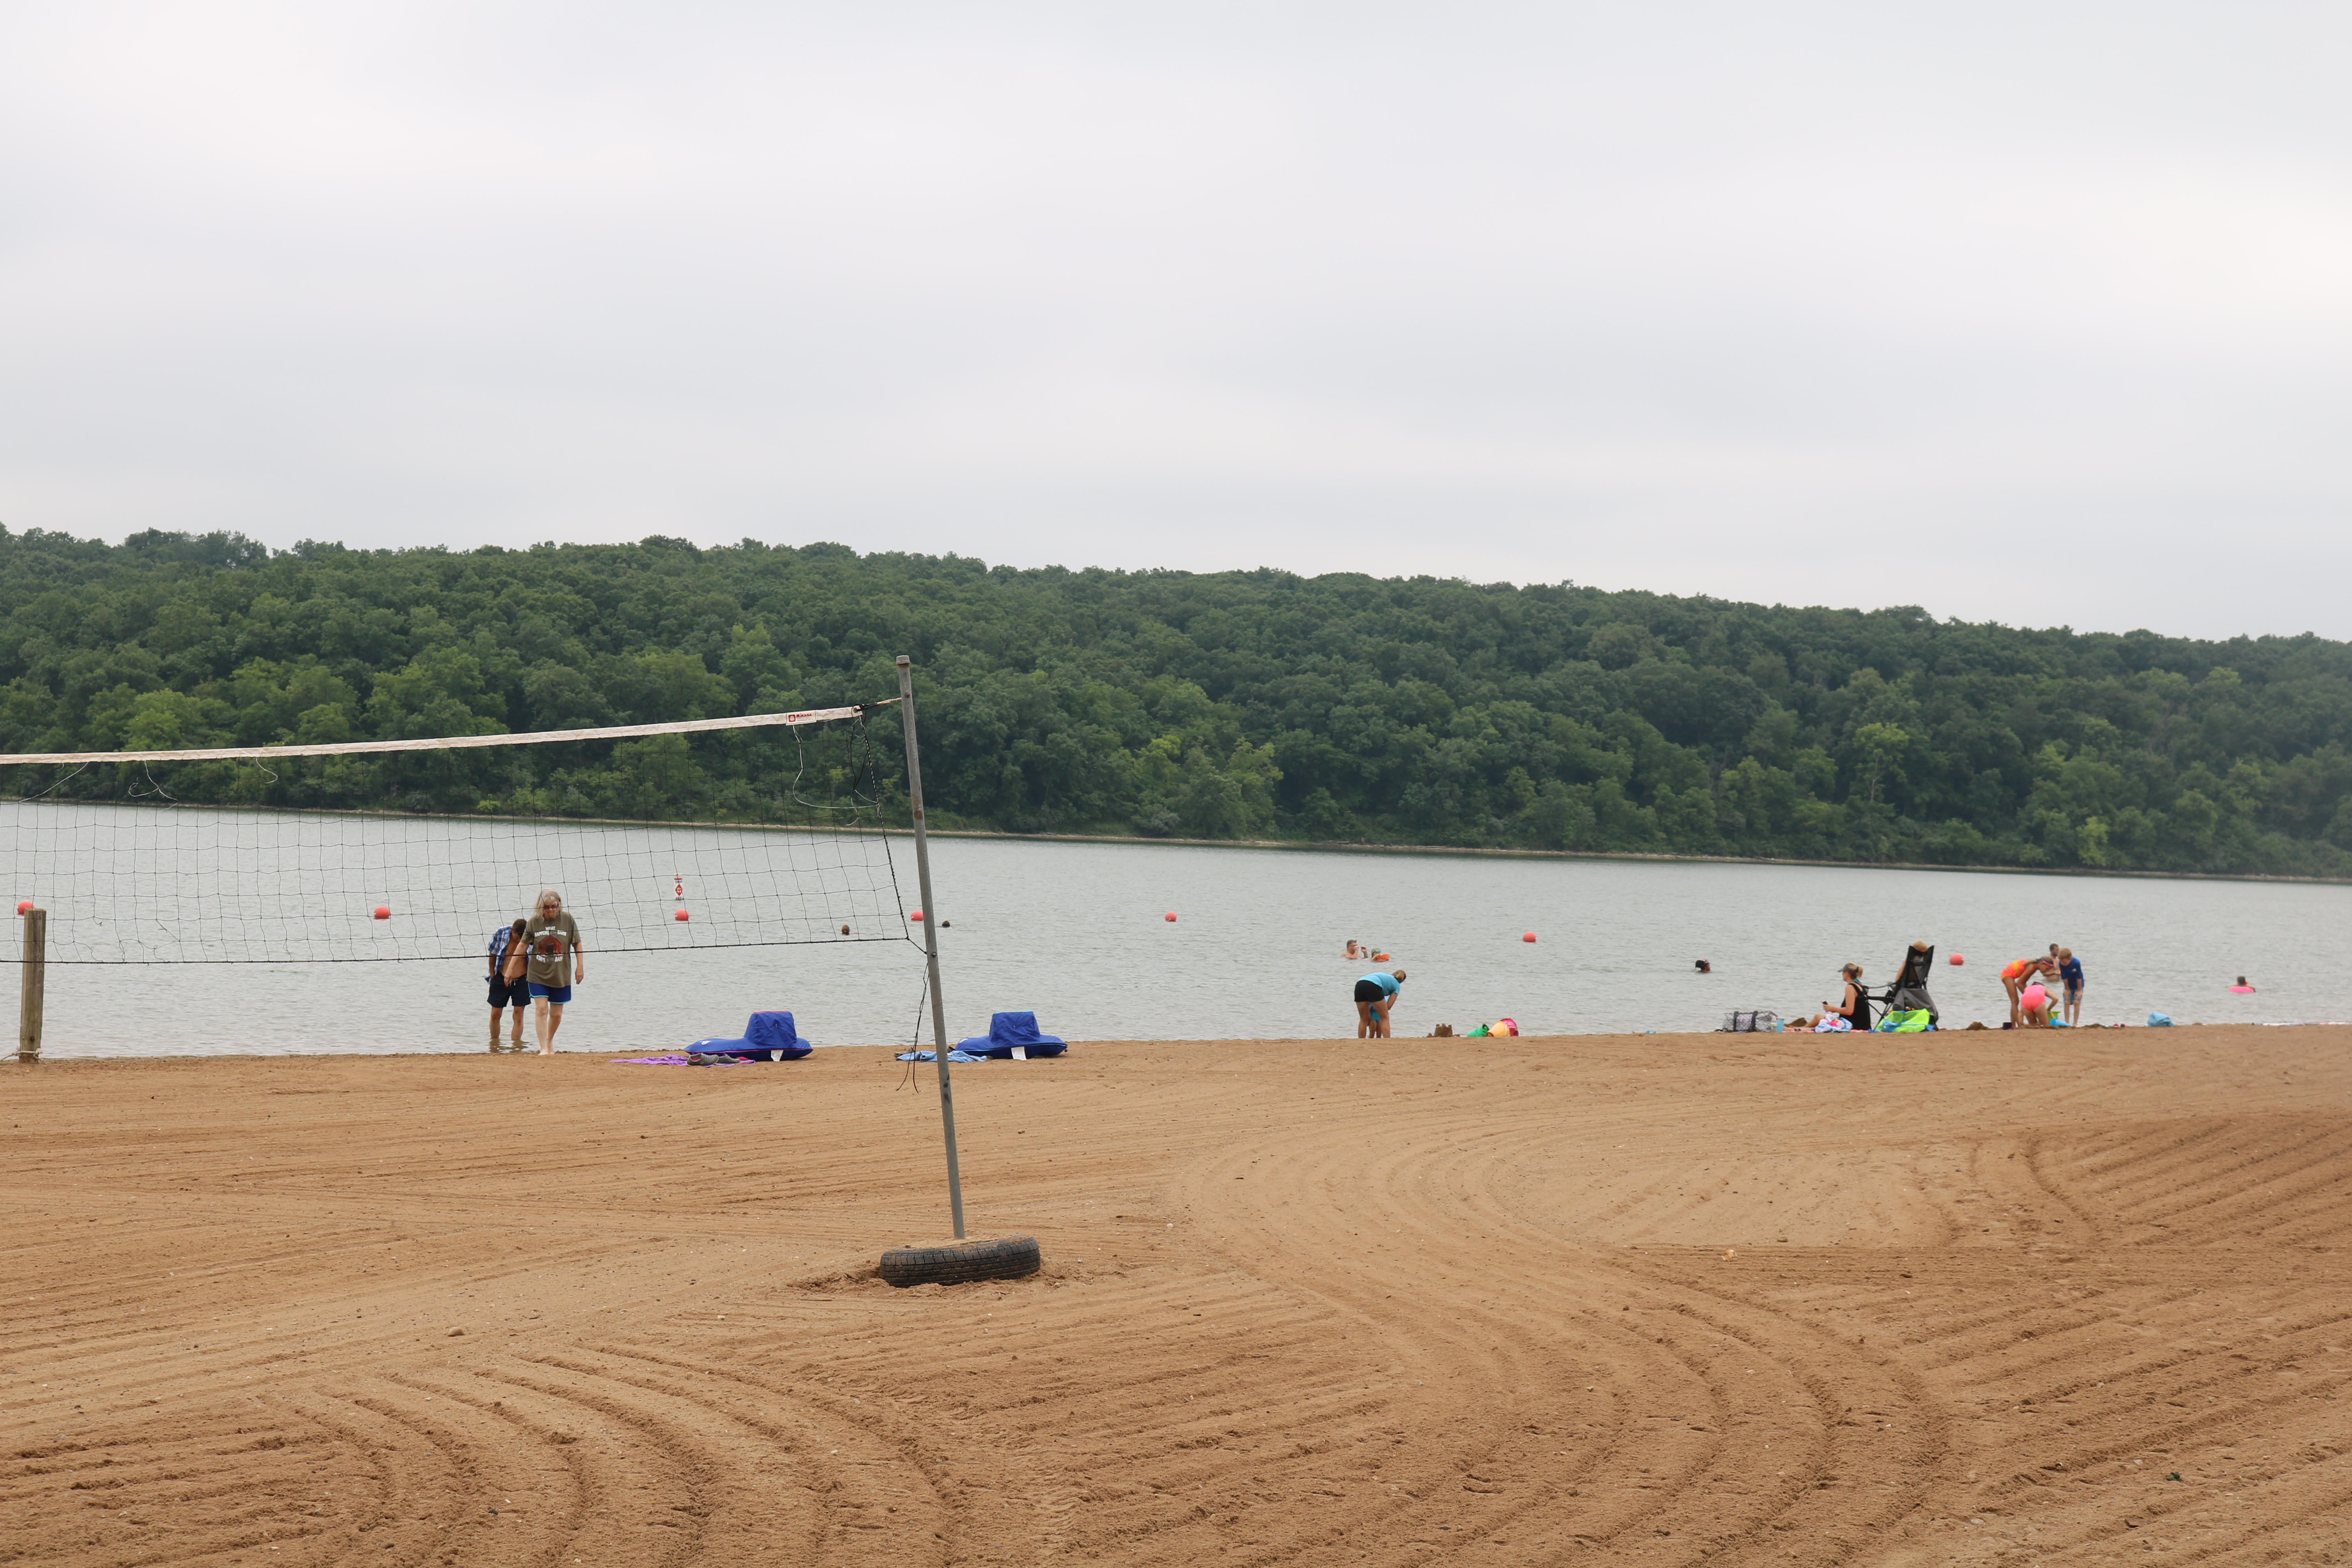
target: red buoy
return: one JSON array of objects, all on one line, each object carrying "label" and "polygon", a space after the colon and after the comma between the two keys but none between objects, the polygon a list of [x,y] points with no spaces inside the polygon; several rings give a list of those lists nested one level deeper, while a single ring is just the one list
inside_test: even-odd
[{"label": "red buoy", "polygon": [[1163,914],[1163,920],[1168,922],[1175,922],[1178,918],[1175,912],[1170,911]]},{"label": "red buoy", "polygon": [[674,921],[683,922],[688,921],[689,917],[688,910],[683,908],[679,908],[675,912],[673,917]]},{"label": "red buoy", "polygon": [[377,905],[373,911],[373,918],[379,921],[388,921],[391,917],[391,909],[385,905]]},{"label": "red buoy", "polygon": [[1960,966],[1965,963],[1963,955],[1956,952],[1948,955],[1948,962],[1951,966]]},{"label": "red buoy", "polygon": [[1538,941],[1537,933],[1531,931],[1524,932],[1522,938],[1523,942],[1533,943]]},{"label": "red buoy", "polygon": [[918,909],[911,911],[911,920],[918,922],[923,921],[925,918],[923,910]]},{"label": "red buoy", "polygon": [[31,900],[20,900],[16,906],[16,912],[21,916],[29,912],[36,907]]}]

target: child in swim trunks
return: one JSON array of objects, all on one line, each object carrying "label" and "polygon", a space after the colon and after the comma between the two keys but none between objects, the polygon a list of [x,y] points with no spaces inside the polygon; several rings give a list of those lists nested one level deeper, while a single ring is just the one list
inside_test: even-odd
[{"label": "child in swim trunks", "polygon": [[2079,1026],[2084,984],[2084,967],[2068,948],[2061,948],[2058,952],[2058,973],[2063,984],[2063,1016],[2065,1023],[2070,1026]]}]

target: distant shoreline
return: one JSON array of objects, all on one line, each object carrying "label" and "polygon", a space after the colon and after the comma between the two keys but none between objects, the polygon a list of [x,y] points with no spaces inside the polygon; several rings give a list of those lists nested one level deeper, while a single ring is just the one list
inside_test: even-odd
[{"label": "distant shoreline", "polygon": [[[1279,840],[1231,840],[1052,833],[1020,834],[993,830],[930,828],[929,837],[1032,841],[1432,856],[1445,856],[1582,861],[1611,860],[1728,865],[1784,866],[2106,879],[2208,880],[2323,885],[2352,885],[2352,878],[2047,867],[1996,866],[1909,862],[1882,862],[1628,851],[1591,851]],[[912,829],[884,827],[869,830],[910,837]]]},{"label": "distant shoreline", "polygon": [[[2339,877],[1910,862],[1875,862],[1814,858],[1598,850],[1573,850],[1299,840],[1224,839],[930,827],[929,837],[1039,842],[1578,861],[1612,861],[1803,867],[2078,878],[2224,881],[2301,885],[2352,885],[2352,877]],[[362,808],[278,806],[188,801],[170,808],[279,815],[391,817],[415,821],[487,822],[839,835],[855,831],[911,838],[913,828],[870,825],[861,829],[800,824],[673,819],[530,816],[501,814],[398,812]],[[38,804],[159,809],[143,801],[66,799]]]}]

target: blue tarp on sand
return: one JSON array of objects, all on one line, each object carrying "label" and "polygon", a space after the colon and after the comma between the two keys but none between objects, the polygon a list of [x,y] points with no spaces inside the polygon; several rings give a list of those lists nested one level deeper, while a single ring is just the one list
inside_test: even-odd
[{"label": "blue tarp on sand", "polygon": [[1055,1057],[1066,1051],[1066,1044],[1062,1038],[1040,1034],[1034,1012],[1000,1012],[993,1015],[988,1036],[961,1039],[956,1048],[973,1055],[1009,1060],[1015,1047],[1024,1047],[1029,1058]]},{"label": "blue tarp on sand", "polygon": [[803,1058],[812,1053],[814,1044],[796,1036],[793,1015],[788,1011],[764,1011],[751,1015],[744,1037],[698,1040],[685,1048],[689,1053],[745,1057],[763,1060],[787,1060]]}]

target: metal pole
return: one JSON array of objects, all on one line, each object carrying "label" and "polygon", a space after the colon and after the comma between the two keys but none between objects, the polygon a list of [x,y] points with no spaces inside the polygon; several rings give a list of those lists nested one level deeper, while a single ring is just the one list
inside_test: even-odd
[{"label": "metal pole", "polygon": [[24,914],[24,951],[20,995],[20,1037],[18,1060],[28,1063],[37,1060],[42,1043],[45,982],[46,928],[47,910],[34,908]]},{"label": "metal pole", "polygon": [[922,907],[929,994],[935,1035],[935,1049],[954,1235],[961,1241],[966,1235],[953,1110],[949,1056],[940,985],[938,943],[939,914],[931,887],[909,656],[900,655],[895,659],[898,677],[919,892]]}]

